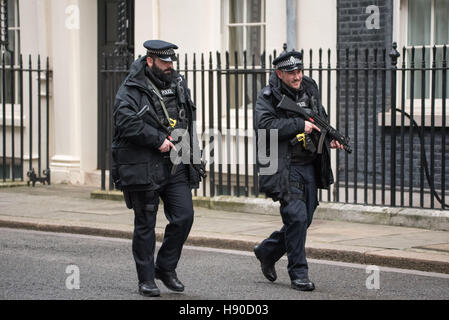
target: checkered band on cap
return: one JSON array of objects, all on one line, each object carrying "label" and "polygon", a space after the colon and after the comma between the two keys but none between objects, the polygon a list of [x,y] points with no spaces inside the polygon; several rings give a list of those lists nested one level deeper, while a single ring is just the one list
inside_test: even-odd
[{"label": "checkered band on cap", "polygon": [[293,56],[290,56],[290,58],[286,60],[279,62],[276,66],[276,68],[280,69],[281,68],[287,68],[298,65],[298,64],[300,65],[302,64],[302,60]]},{"label": "checkered band on cap", "polygon": [[148,50],[148,53],[153,54],[160,56],[171,56],[175,55],[175,52],[173,48],[169,48],[171,49],[157,50],[152,49]]}]

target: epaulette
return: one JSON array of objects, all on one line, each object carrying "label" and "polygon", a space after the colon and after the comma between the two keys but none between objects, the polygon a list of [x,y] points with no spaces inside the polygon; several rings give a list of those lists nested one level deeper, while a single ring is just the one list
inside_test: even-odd
[{"label": "epaulette", "polygon": [[263,95],[268,98],[269,97],[271,96],[272,92],[270,86],[268,86],[264,88],[262,92]]}]

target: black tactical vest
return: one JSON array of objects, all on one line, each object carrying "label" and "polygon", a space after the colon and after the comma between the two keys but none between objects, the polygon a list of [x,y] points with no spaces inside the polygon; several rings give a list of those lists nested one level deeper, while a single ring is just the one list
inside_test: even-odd
[{"label": "black tactical vest", "polygon": [[[150,92],[153,92],[152,97],[153,102],[157,116],[165,126],[170,127],[170,126],[174,129],[188,129],[188,123],[185,93],[181,83],[182,78],[175,78],[169,85],[156,78],[148,67],[146,67],[145,73],[149,81],[148,84]],[[156,85],[156,89],[152,87]],[[162,98],[163,104],[161,101]]]},{"label": "black tactical vest", "polygon": [[[187,113],[185,101],[185,97],[179,97],[185,93],[177,87],[182,85],[175,80],[170,86],[169,88],[160,90],[166,109],[170,119],[176,121],[171,123],[174,124],[174,129],[187,129],[188,125]],[[158,115],[166,118],[165,113],[161,110],[158,111],[162,111],[163,115],[159,114]],[[165,119],[164,124],[169,120]]]},{"label": "black tactical vest", "polygon": [[[291,148],[291,162],[297,164],[303,165],[308,164],[314,161],[317,156],[317,152],[311,152],[307,149],[311,149],[309,145],[306,149],[303,142],[297,144]],[[296,95],[295,99],[298,105],[303,108],[311,108],[310,97],[304,89],[300,89]],[[317,143],[319,140],[319,133],[314,130],[310,136],[311,139],[308,139],[308,143],[313,143],[316,150]]]}]

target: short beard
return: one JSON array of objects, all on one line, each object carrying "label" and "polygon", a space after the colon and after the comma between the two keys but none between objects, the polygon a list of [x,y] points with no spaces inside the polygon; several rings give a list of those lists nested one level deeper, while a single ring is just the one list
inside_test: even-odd
[{"label": "short beard", "polygon": [[297,89],[293,87],[292,87],[284,82],[282,80],[282,83],[283,87],[289,91],[294,94],[296,94],[301,91],[302,83],[301,84],[299,88]]},{"label": "short beard", "polygon": [[170,70],[170,73],[166,73],[155,64],[153,64],[151,68],[152,71],[155,76],[160,80],[164,82],[169,83],[174,79],[174,70],[170,68],[167,70]]}]

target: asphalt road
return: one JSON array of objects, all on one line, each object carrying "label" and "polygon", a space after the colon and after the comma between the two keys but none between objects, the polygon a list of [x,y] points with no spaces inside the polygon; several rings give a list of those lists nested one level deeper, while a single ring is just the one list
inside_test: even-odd
[{"label": "asphalt road", "polygon": [[[309,260],[310,278],[315,282],[317,289],[313,292],[299,292],[290,288],[290,283],[286,270],[287,262],[285,258],[277,263],[278,280],[274,283],[267,281],[260,272],[259,263],[251,253],[205,248],[185,247],[177,272],[180,279],[186,286],[185,293],[174,293],[165,288],[161,282],[157,282],[163,296],[154,300],[223,300],[294,300],[323,299],[327,300],[378,299],[386,300],[419,299],[449,299],[449,275],[435,274],[406,270],[381,268],[378,274],[365,266],[352,264],[313,260]],[[0,228],[0,300],[41,300],[128,299],[132,300],[149,299],[140,296],[137,292],[137,281],[130,240],[95,237],[78,235],[49,233]]]}]

